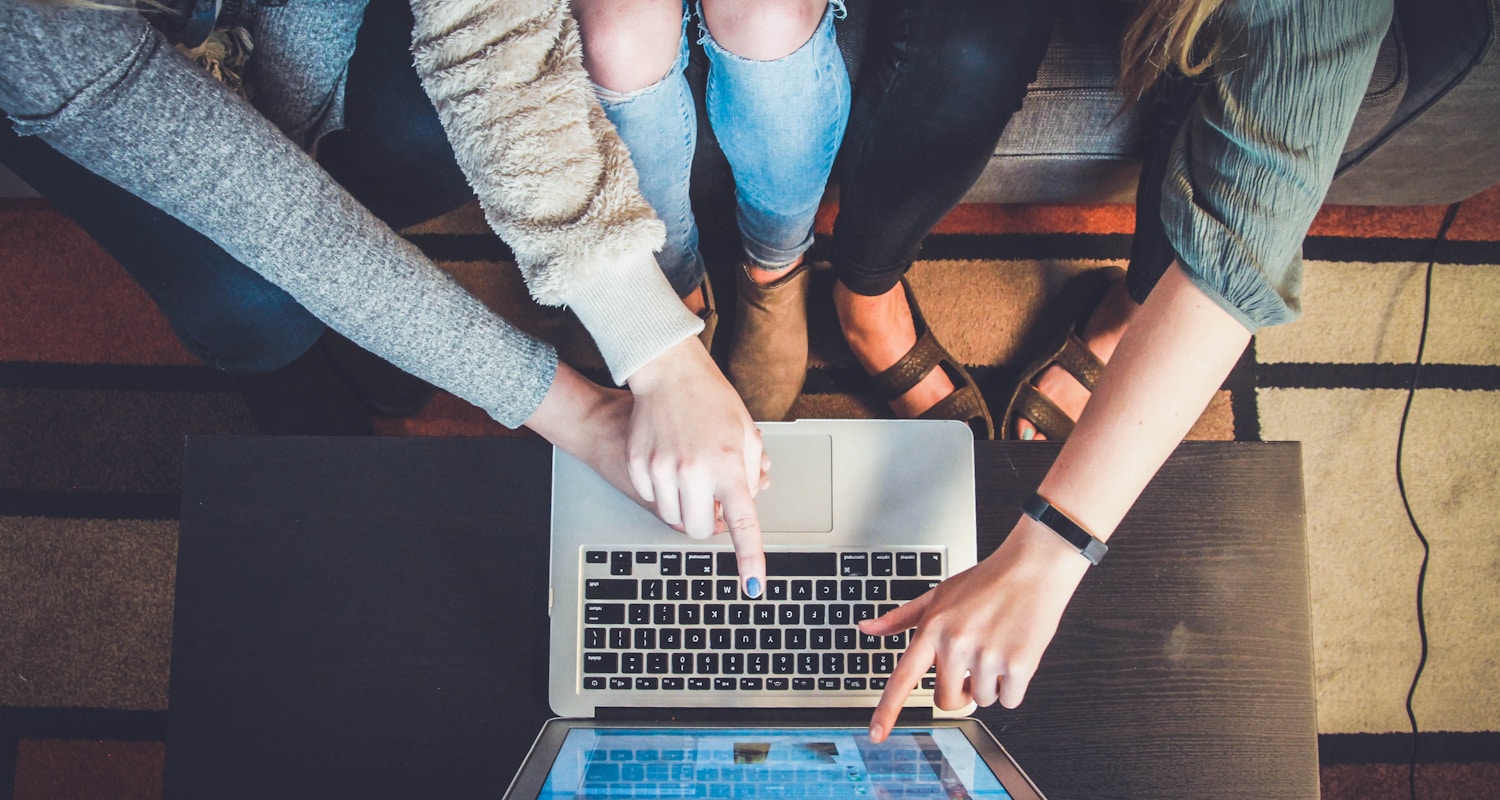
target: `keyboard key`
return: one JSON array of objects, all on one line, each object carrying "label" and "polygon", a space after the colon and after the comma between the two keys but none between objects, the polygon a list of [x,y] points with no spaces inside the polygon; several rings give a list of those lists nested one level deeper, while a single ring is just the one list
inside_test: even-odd
[{"label": "keyboard key", "polygon": [[785,580],[767,580],[766,585],[766,592],[765,599],[773,601],[784,601],[789,598],[788,591],[788,582]]},{"label": "keyboard key", "polygon": [[886,678],[869,678],[869,688],[872,690],[884,690],[888,681]]},{"label": "keyboard key", "polygon": [[612,690],[629,690],[632,685],[632,679],[625,677],[617,677],[609,677],[609,688]]},{"label": "keyboard key", "polygon": [[824,677],[818,679],[818,689],[825,691],[839,691],[842,682],[840,678],[834,677]]},{"label": "keyboard key", "polygon": [[659,679],[654,677],[639,677],[635,679],[635,689],[640,690],[656,690],[659,685]]},{"label": "keyboard key", "polygon": [[659,579],[650,579],[641,581],[641,599],[646,600],[661,600],[664,598],[663,581]]},{"label": "keyboard key", "polygon": [[[860,633],[859,638],[860,644],[860,648],[864,650],[878,650],[882,649],[882,637],[872,635],[863,633]],[[904,647],[896,649],[904,649]]]},{"label": "keyboard key", "polygon": [[832,604],[828,606],[828,624],[837,626],[840,625],[847,625],[851,623],[851,607],[846,604]]},{"label": "keyboard key", "polygon": [[719,580],[715,582],[715,599],[723,601],[732,601],[740,598],[739,587],[738,582],[734,580]]},{"label": "keyboard key", "polygon": [[671,654],[670,658],[671,662],[671,670],[674,675],[691,674],[693,671],[694,659],[694,655],[690,653],[681,652]]},{"label": "keyboard key", "polygon": [[666,598],[671,601],[685,601],[688,597],[688,581],[681,579],[673,579],[666,582],[666,587],[667,591]]},{"label": "keyboard key", "polygon": [[776,606],[768,603],[755,604],[753,608],[753,620],[756,625],[771,625],[775,624],[776,618]]},{"label": "keyboard key", "polygon": [[814,678],[792,678],[792,686],[794,690],[803,691],[814,690],[816,683]]},{"label": "keyboard key", "polygon": [[851,650],[856,648],[858,644],[859,631],[853,628],[847,627],[845,628],[839,628],[834,630],[834,645],[836,649],[843,650]]},{"label": "keyboard key", "polygon": [[762,652],[752,653],[746,655],[746,670],[749,674],[756,675],[760,675],[767,674],[770,670],[770,656]]},{"label": "keyboard key", "polygon": [[633,645],[635,649],[644,650],[652,650],[656,649],[656,633],[655,629],[647,627],[635,629]]},{"label": "keyboard key", "polygon": [[807,576],[833,576],[838,574],[837,554],[830,552],[797,553],[781,552],[766,552],[767,576],[784,576],[788,577]]},{"label": "keyboard key", "polygon": [[872,663],[874,672],[883,675],[888,675],[892,673],[894,669],[896,660],[894,653],[886,652],[873,653]]},{"label": "keyboard key", "polygon": [[607,652],[601,653],[585,653],[583,663],[583,673],[588,674],[609,674],[618,672],[618,654]]},{"label": "keyboard key", "polygon": [[893,554],[888,552],[878,552],[871,554],[870,575],[874,576],[887,577],[893,575],[894,561]]},{"label": "keyboard key", "polygon": [[885,649],[896,650],[904,650],[908,644],[906,640],[907,634],[903,631],[884,637],[883,645]]},{"label": "keyboard key", "polygon": [[915,599],[938,585],[938,580],[903,580],[897,579],[889,582],[889,599],[897,601],[907,601]]},{"label": "keyboard key", "polygon": [[585,690],[601,690],[606,688],[607,683],[606,678],[599,676],[590,676],[584,678],[582,683]]},{"label": "keyboard key", "polygon": [[750,606],[747,604],[732,604],[728,606],[729,624],[738,626],[750,624],[751,620],[750,613]]},{"label": "keyboard key", "polygon": [[763,678],[741,678],[739,682],[740,689],[750,691],[761,690],[764,684]]},{"label": "keyboard key", "polygon": [[635,562],[639,564],[653,564],[657,563],[657,553],[654,551],[637,551],[635,554]]},{"label": "keyboard key", "polygon": [[693,600],[700,601],[709,600],[713,599],[713,581],[700,579],[691,580],[691,596]]},{"label": "keyboard key", "polygon": [[791,603],[785,603],[777,606],[777,616],[778,624],[783,625],[798,625],[801,621],[801,606]]},{"label": "keyboard key", "polygon": [[608,562],[608,552],[600,550],[591,550],[586,552],[586,563],[591,564],[603,564]]},{"label": "keyboard key", "polygon": [[669,672],[669,664],[667,653],[656,652],[652,653],[648,653],[646,659],[646,667],[647,673],[660,675]]},{"label": "keyboard key", "polygon": [[711,576],[714,572],[714,561],[712,553],[704,552],[687,552],[684,557],[683,574],[690,576]]},{"label": "keyboard key", "polygon": [[628,649],[631,644],[631,632],[629,628],[619,627],[619,628],[609,628],[609,640],[611,649],[620,650]]},{"label": "keyboard key", "polygon": [[809,604],[804,606],[803,615],[803,624],[808,625],[822,625],[826,624],[826,606],[819,604]]},{"label": "keyboard key", "polygon": [[728,678],[720,677],[713,680],[713,685],[715,690],[724,691],[732,691],[736,689],[738,681],[734,678]]},{"label": "keyboard key", "polygon": [[875,606],[872,604],[857,604],[852,607],[853,620],[857,623],[866,620],[876,618]]},{"label": "keyboard key", "polygon": [[584,614],[585,623],[591,625],[600,625],[623,624],[625,620],[625,604],[618,604],[585,603]]},{"label": "keyboard key", "polygon": [[760,648],[769,651],[782,650],[782,630],[775,628],[767,628],[759,631],[760,643]]},{"label": "keyboard key", "polygon": [[809,630],[809,648],[816,650],[826,650],[832,648],[832,631],[828,628],[814,628]]},{"label": "keyboard key", "polygon": [[630,579],[586,579],[584,583],[585,593],[583,597],[587,600],[638,600],[638,590],[637,581]]},{"label": "keyboard key", "polygon": [[709,678],[693,677],[687,679],[689,690],[700,691],[705,691],[710,689],[711,684]]},{"label": "keyboard key", "polygon": [[935,678],[930,676],[922,678],[921,684],[921,688],[928,690],[935,689]]},{"label": "keyboard key", "polygon": [[884,580],[871,580],[866,582],[864,586],[865,592],[865,599],[875,601],[883,601],[887,599],[887,593],[888,583]]},{"label": "keyboard key", "polygon": [[678,628],[662,628],[658,630],[659,648],[666,650],[675,650],[682,648],[682,631]]},{"label": "keyboard key", "polygon": [[840,575],[847,577],[865,576],[869,574],[869,553],[842,553],[840,559]]},{"label": "keyboard key", "polygon": [[726,674],[735,675],[744,673],[745,659],[744,653],[729,652],[722,655],[721,660],[722,671]]},{"label": "keyboard key", "polygon": [[728,650],[731,646],[731,631],[727,628],[710,628],[710,648],[716,650]]},{"label": "keyboard key", "polygon": [[844,689],[847,691],[863,691],[866,687],[866,679],[862,678],[844,678]]},{"label": "keyboard key", "polygon": [[774,674],[781,675],[791,674],[794,670],[795,664],[793,655],[790,653],[780,652],[771,655],[771,669]]},{"label": "keyboard key", "polygon": [[789,689],[789,681],[785,678],[772,677],[766,679],[766,688],[769,690],[785,690]]},{"label": "keyboard key", "polygon": [[828,675],[839,675],[845,672],[844,668],[845,664],[844,654],[840,653],[825,653],[822,657],[822,673]]},{"label": "keyboard key", "polygon": [[683,634],[683,643],[685,648],[691,650],[699,650],[706,649],[708,644],[707,639],[707,633],[706,629],[700,628],[686,628]]},{"label": "keyboard key", "polygon": [[601,627],[589,627],[584,629],[584,647],[587,649],[600,649],[604,647],[606,634],[605,629]]},{"label": "keyboard key", "polygon": [[676,677],[661,678],[661,688],[664,690],[680,690],[684,689],[685,685],[684,679]]},{"label": "keyboard key", "polygon": [[628,606],[628,618],[631,625],[646,625],[650,624],[651,618],[651,608],[650,604],[644,603],[633,603]]},{"label": "keyboard key", "polygon": [[810,674],[818,674],[819,670],[819,654],[807,652],[809,653],[802,653],[797,655],[797,673],[805,675]]},{"label": "keyboard key", "polygon": [[715,653],[698,653],[696,661],[696,672],[701,675],[713,675],[719,673],[719,656]]},{"label": "keyboard key", "polygon": [[620,576],[628,576],[632,574],[633,557],[631,553],[626,551],[612,551],[610,554],[610,569],[611,575]]},{"label": "keyboard key", "polygon": [[735,630],[733,638],[733,645],[736,650],[751,650],[756,649],[758,641],[757,632],[753,629],[744,628]]},{"label": "keyboard key", "polygon": [[839,599],[845,601],[857,601],[865,599],[863,596],[863,581],[859,580],[842,580],[839,586]]},{"label": "keyboard key", "polygon": [[807,630],[798,628],[784,629],[785,639],[785,648],[789,650],[801,650],[807,648]]},{"label": "keyboard key", "polygon": [[913,552],[903,552],[896,554],[896,575],[901,576],[916,576],[918,573],[918,554]]},{"label": "keyboard key", "polygon": [[637,652],[628,652],[621,655],[621,672],[627,674],[641,674],[644,670],[644,654]]},{"label": "keyboard key", "polygon": [[869,654],[861,652],[849,653],[847,659],[847,667],[846,671],[851,674],[860,675],[867,674],[870,670],[870,658]]},{"label": "keyboard key", "polygon": [[942,575],[942,560],[941,553],[929,552],[925,552],[920,554],[920,571],[922,576],[938,576]]},{"label": "keyboard key", "polygon": [[661,553],[659,565],[659,574],[663,576],[673,576],[682,574],[682,553],[669,551]]},{"label": "keyboard key", "polygon": [[820,580],[815,582],[815,598],[820,601],[832,601],[838,599],[838,582],[833,580]]},{"label": "keyboard key", "polygon": [[672,625],[676,624],[676,606],[666,603],[658,603],[653,606],[653,624],[658,625]]},{"label": "keyboard key", "polygon": [[678,623],[682,625],[696,625],[701,624],[701,607],[696,604],[682,604],[678,606]]}]

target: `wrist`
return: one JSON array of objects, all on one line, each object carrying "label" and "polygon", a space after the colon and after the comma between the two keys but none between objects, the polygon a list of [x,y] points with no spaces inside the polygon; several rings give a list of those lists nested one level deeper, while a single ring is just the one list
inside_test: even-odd
[{"label": "wrist", "polygon": [[669,387],[685,376],[717,371],[702,344],[695,338],[688,338],[666,349],[651,359],[630,375],[626,383],[627,387],[635,395],[648,395],[664,387]]},{"label": "wrist", "polygon": [[1022,515],[1000,548],[1011,551],[1010,555],[1023,563],[1055,580],[1068,581],[1070,585],[1076,586],[1087,572],[1090,564],[1076,549],[1045,525],[1026,515]]}]

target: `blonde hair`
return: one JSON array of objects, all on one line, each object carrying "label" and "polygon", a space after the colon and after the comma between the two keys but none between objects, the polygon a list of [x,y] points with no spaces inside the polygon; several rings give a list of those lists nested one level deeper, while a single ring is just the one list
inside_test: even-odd
[{"label": "blonde hair", "polygon": [[1222,40],[1212,18],[1224,0],[1138,0],[1122,38],[1120,87],[1128,104],[1137,101],[1171,67],[1191,78],[1200,75],[1211,66],[1222,50]]}]

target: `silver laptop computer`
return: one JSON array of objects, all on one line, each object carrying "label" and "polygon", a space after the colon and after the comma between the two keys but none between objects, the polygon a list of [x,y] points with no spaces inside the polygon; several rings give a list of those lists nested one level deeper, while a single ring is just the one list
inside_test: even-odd
[{"label": "silver laptop computer", "polygon": [[804,420],[760,425],[774,467],[772,486],[757,497],[768,567],[764,595],[753,599],[743,595],[728,535],[697,541],[669,528],[566,453],[553,457],[549,704],[560,716],[543,729],[506,796],[510,798],[815,796],[830,797],[1038,798],[1041,794],[978,721],[959,718],[972,709],[933,714],[931,673],[906,701],[923,721],[901,724],[878,746],[865,735],[867,719],[906,644],[906,635],[875,637],[860,634],[856,622],[884,613],[976,563],[973,438],[966,424],[950,421]]}]

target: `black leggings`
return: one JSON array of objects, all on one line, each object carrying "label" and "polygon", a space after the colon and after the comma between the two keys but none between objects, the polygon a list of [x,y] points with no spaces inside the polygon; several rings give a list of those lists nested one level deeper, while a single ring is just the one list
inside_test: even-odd
[{"label": "black leggings", "polygon": [[1054,3],[1045,0],[878,0],[870,4],[872,16],[869,45],[858,80],[837,173],[840,186],[840,211],[834,227],[832,262],[845,286],[859,294],[875,297],[893,288],[913,262],[926,235],[967,193],[993,156],[1003,129],[1020,105],[1044,55],[1055,18]]}]

